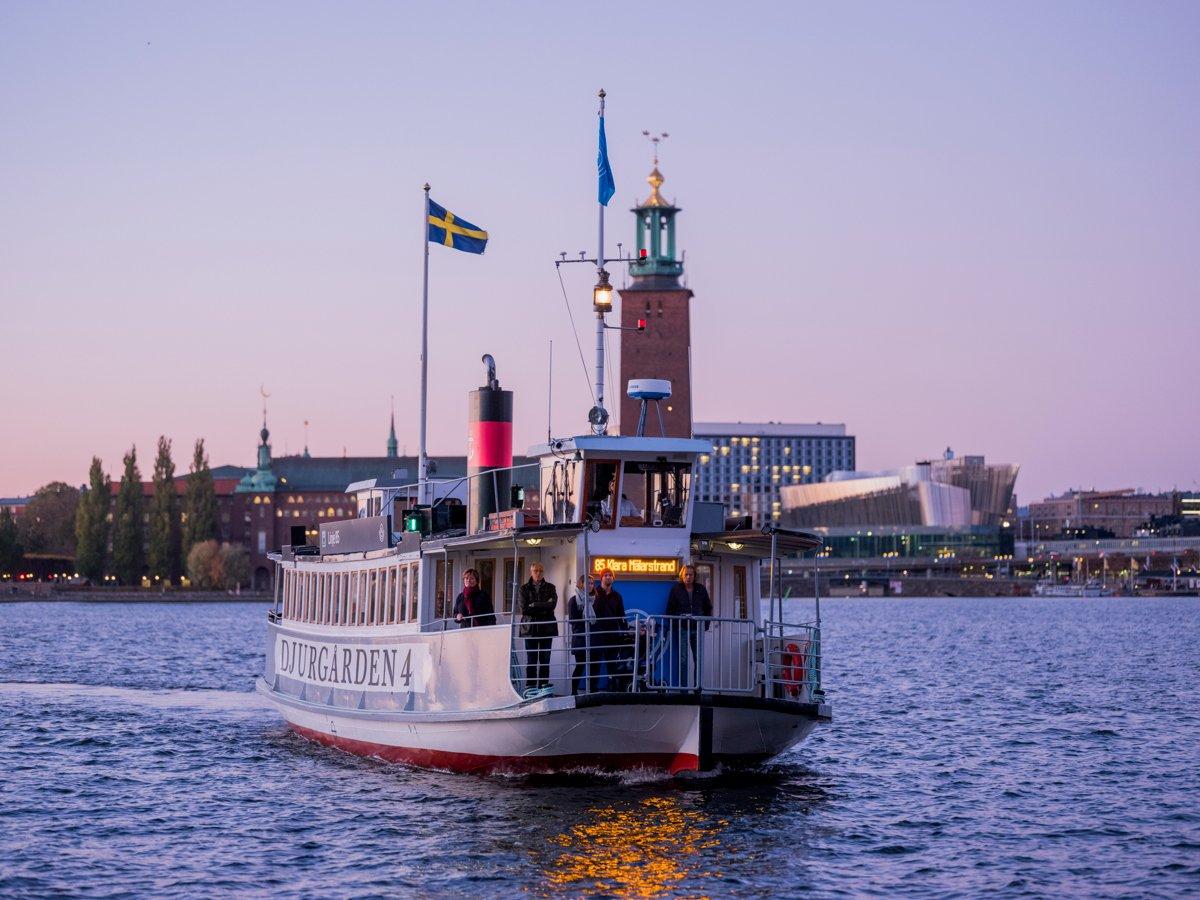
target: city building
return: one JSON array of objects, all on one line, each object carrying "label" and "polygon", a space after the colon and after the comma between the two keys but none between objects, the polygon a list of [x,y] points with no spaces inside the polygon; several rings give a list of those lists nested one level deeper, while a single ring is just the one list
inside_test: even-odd
[{"label": "city building", "polygon": [[1181,514],[1179,495],[1170,493],[1158,494],[1140,494],[1130,488],[1104,491],[1073,490],[1029,504],[1029,527],[1035,540],[1063,537],[1084,536],[1125,538],[1134,536],[1135,532],[1153,518]]},{"label": "city building", "polygon": [[[218,492],[219,539],[245,545],[249,551],[255,588],[269,586],[272,568],[267,555],[301,535],[311,541],[316,537],[321,521],[358,516],[355,500],[345,492],[350,484],[376,479],[415,484],[418,478],[418,458],[398,455],[393,420],[384,457],[313,457],[306,450],[301,454],[272,458],[267,426],[264,419],[254,470],[223,465],[213,470],[215,480],[221,482]],[[467,456],[430,456],[430,476],[439,479],[461,479],[467,475]],[[526,468],[513,471],[513,485],[536,489],[537,468]],[[514,467],[531,462],[523,457],[513,457]],[[230,489],[228,476],[236,474],[238,479]]]},{"label": "city building", "polygon": [[855,437],[846,434],[845,424],[812,424],[707,422],[694,425],[695,436],[713,441],[713,452],[701,456],[695,491],[698,500],[723,503],[732,516],[750,516],[756,525],[779,523],[782,517],[782,489],[790,485],[799,485],[823,479],[836,471],[853,471],[855,467]]},{"label": "city building", "polygon": [[0,509],[7,509],[11,516],[15,520],[21,516],[32,499],[32,496],[25,497],[5,498],[0,498]]},{"label": "city building", "polygon": [[[694,293],[680,283],[684,263],[676,254],[675,218],[680,209],[661,195],[663,180],[656,153],[652,171],[647,180],[651,187],[650,197],[633,209],[637,224],[636,236],[637,258],[629,264],[630,283],[621,290],[621,336],[620,381],[608,391],[619,395],[619,426],[621,434],[635,434],[641,403],[627,396],[626,387],[633,379],[666,379],[672,383],[672,396],[648,409],[645,433],[681,437],[692,437],[690,325],[690,301]],[[644,321],[645,329],[639,329],[638,321]]]},{"label": "city building", "polygon": [[826,539],[823,555],[854,558],[893,557],[927,560],[1004,558],[1013,552],[1014,524],[1011,515],[1014,488],[1019,466],[1008,464],[987,464],[983,456],[955,457],[949,447],[943,458],[883,472],[833,472],[820,482],[786,485],[781,488],[782,508],[781,521],[785,526],[815,530]]}]

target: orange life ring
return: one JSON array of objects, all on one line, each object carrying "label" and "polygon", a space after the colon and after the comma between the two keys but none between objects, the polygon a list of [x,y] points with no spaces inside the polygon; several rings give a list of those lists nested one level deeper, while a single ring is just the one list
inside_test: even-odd
[{"label": "orange life ring", "polygon": [[804,641],[803,647],[793,642],[787,644],[782,656],[783,682],[787,693],[794,697],[799,695],[804,682],[807,659],[808,641]]}]

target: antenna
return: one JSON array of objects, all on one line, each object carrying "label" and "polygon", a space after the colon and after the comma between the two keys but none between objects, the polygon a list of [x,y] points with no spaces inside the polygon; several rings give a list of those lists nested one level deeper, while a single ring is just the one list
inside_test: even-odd
[{"label": "antenna", "polygon": [[660,143],[669,137],[668,133],[664,132],[652,135],[650,131],[645,130],[641,133],[653,144],[653,165],[657,168],[659,161],[658,151]]},{"label": "antenna", "polygon": [[553,339],[549,340],[549,361],[548,365],[549,369],[548,386],[547,413],[547,443],[549,444],[552,439],[552,391],[553,369]]}]

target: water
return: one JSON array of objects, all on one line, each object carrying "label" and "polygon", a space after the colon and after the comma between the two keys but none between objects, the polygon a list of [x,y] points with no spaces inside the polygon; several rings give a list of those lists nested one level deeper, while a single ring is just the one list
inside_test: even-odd
[{"label": "water", "polygon": [[825,680],[835,705],[835,722],[775,764],[751,775],[677,779],[651,777],[485,778],[408,770],[314,746],[290,734],[250,691],[263,645],[264,609],[257,605],[202,605],[30,603],[0,606],[0,894],[21,896],[256,895],[616,895],[747,896],[842,895],[1177,896],[1200,893],[1200,605],[1193,599],[834,599],[823,604],[826,643]]}]

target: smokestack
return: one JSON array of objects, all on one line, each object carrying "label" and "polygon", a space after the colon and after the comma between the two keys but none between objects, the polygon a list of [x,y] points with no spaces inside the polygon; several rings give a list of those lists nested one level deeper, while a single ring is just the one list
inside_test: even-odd
[{"label": "smokestack", "polygon": [[[483,530],[489,514],[507,509],[510,505],[512,453],[513,392],[501,389],[495,371],[495,361],[489,353],[481,358],[487,368],[485,385],[469,393],[468,475],[469,479],[468,530],[473,533]],[[493,475],[482,474],[501,469]]]}]

